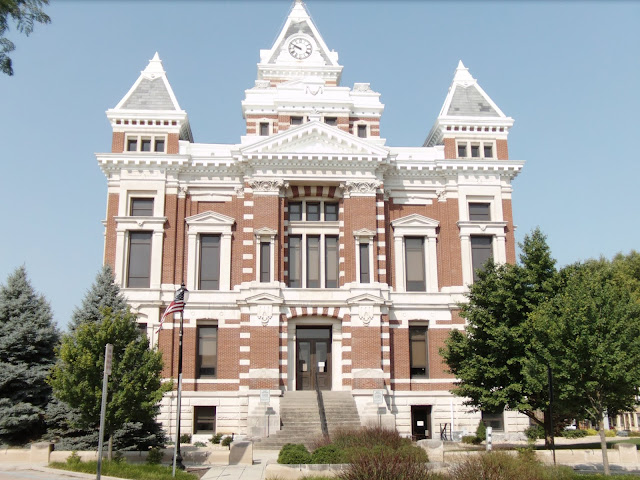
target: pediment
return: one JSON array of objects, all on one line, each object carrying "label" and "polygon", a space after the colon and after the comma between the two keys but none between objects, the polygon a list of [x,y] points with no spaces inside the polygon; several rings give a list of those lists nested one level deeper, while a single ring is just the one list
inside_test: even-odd
[{"label": "pediment", "polygon": [[230,226],[235,223],[235,219],[222,214],[211,211],[207,211],[186,218],[185,220],[188,225],[211,225]]},{"label": "pediment", "polygon": [[350,155],[388,157],[388,150],[372,144],[349,133],[343,131],[334,126],[330,126],[318,120],[314,120],[305,124],[291,128],[281,133],[268,137],[263,140],[247,146],[241,149],[241,154],[247,156],[254,154],[281,154],[320,155]]},{"label": "pediment", "polygon": [[249,297],[245,299],[244,303],[249,304],[264,304],[279,305],[283,303],[284,299],[278,296],[266,293],[261,293],[256,295]]},{"label": "pediment", "polygon": [[392,221],[391,223],[394,228],[399,227],[405,227],[426,228],[434,228],[439,226],[439,221],[423,216],[419,214],[412,214]]},{"label": "pediment", "polygon": [[278,234],[277,230],[266,227],[263,227],[258,229],[254,229],[254,235],[259,236],[274,236]]},{"label": "pediment", "polygon": [[355,230],[353,233],[354,237],[373,237],[377,234],[376,233],[375,231],[364,228],[363,229]]},{"label": "pediment", "polygon": [[347,299],[347,303],[350,305],[381,305],[385,304],[385,299],[381,297],[370,294],[366,293],[368,294],[363,294]]}]

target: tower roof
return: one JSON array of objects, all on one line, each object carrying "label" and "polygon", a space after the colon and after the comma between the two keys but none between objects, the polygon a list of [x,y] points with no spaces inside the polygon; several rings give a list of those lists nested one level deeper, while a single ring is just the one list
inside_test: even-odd
[{"label": "tower roof", "polygon": [[[338,63],[338,56],[337,52],[329,50],[302,1],[296,0],[293,5],[283,27],[273,45],[269,50],[261,50],[258,66],[258,79],[288,80],[308,76],[316,76],[339,83],[342,67]],[[297,57],[291,53],[295,47],[291,47],[291,41],[301,39],[304,44],[309,46],[308,52]]]},{"label": "tower roof", "polygon": [[457,126],[468,126],[499,127],[499,131],[506,134],[514,121],[512,117],[507,117],[497,105],[482,88],[460,59],[454,77],[436,122],[424,142],[424,146],[432,146],[441,143],[445,131]]},{"label": "tower roof", "polygon": [[161,61],[157,52],[154,56],[131,88],[115,107],[114,110],[166,110],[180,111],[181,110],[173,91],[169,83]]}]

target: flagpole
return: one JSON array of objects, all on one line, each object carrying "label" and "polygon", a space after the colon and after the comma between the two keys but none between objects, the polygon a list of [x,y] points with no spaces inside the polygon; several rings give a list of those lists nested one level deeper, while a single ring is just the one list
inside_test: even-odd
[{"label": "flagpole", "polygon": [[186,303],[185,297],[188,291],[185,287],[183,282],[176,296],[176,301],[180,300],[184,301],[180,310],[179,346],[178,359],[178,382],[177,405],[177,416],[173,463],[172,476],[175,477],[176,473],[176,468],[183,470],[186,469],[182,462],[182,458],[180,446],[181,405],[182,385],[182,368],[183,346],[183,317],[184,303]]}]

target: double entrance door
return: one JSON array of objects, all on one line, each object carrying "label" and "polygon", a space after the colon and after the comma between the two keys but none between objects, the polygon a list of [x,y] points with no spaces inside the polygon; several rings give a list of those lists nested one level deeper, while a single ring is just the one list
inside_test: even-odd
[{"label": "double entrance door", "polygon": [[331,327],[297,327],[296,332],[296,390],[315,390],[316,386],[321,390],[331,390]]}]

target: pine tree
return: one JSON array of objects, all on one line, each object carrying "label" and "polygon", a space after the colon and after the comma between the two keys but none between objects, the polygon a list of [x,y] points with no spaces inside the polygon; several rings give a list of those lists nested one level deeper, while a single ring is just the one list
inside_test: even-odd
[{"label": "pine tree", "polygon": [[20,267],[8,277],[6,286],[0,287],[0,327],[2,331],[0,338],[0,442],[11,444],[19,444],[40,436],[45,428],[44,417],[45,409],[51,397],[51,388],[45,381],[55,361],[54,349],[60,339],[53,322],[51,309],[45,298],[35,292],[29,281],[24,267]]},{"label": "pine tree", "polygon": [[109,265],[104,265],[98,274],[91,288],[87,291],[80,307],[75,309],[73,313],[70,325],[70,330],[75,330],[80,324],[88,322],[100,322],[102,319],[102,310],[107,306],[112,312],[125,311],[127,307],[126,301],[120,290],[119,286],[115,284],[113,272]]}]

